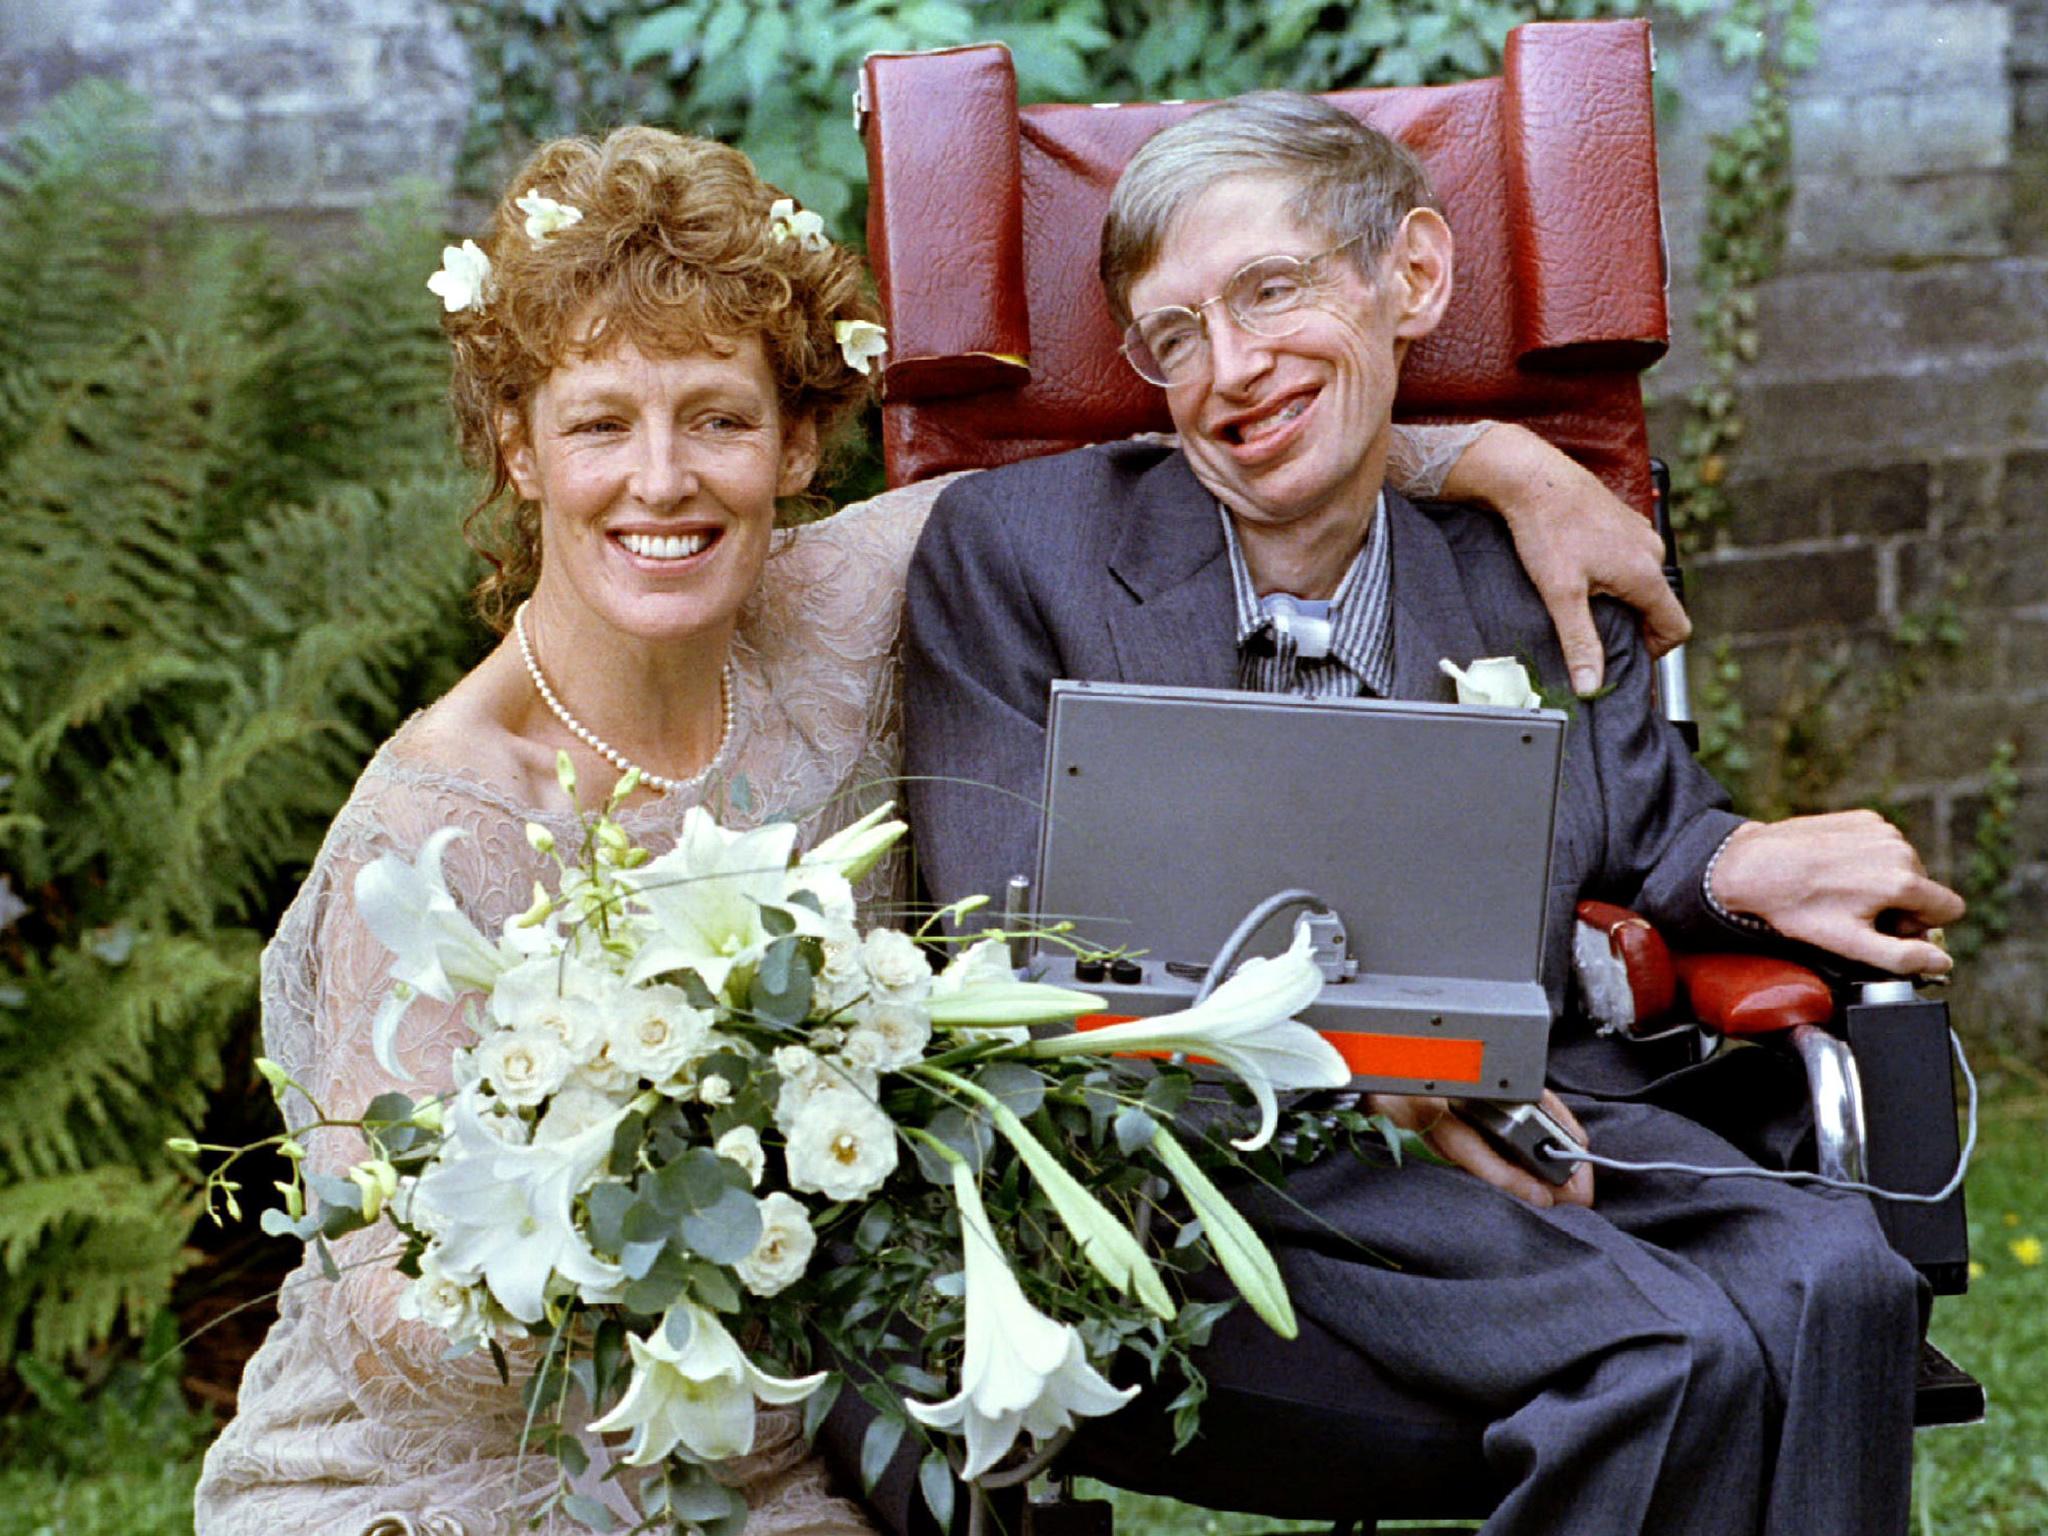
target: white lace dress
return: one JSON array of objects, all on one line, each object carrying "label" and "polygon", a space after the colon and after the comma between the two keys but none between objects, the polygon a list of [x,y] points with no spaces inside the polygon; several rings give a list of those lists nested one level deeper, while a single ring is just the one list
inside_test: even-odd
[{"label": "white lace dress", "polygon": [[[309,1258],[286,1285],[277,1322],[244,1374],[237,1415],[209,1452],[195,1502],[198,1536],[511,1536],[557,1475],[553,1457],[517,1454],[524,1410],[483,1352],[449,1362],[440,1332],[397,1314],[404,1284],[387,1266],[390,1236],[372,1229],[334,1245],[343,1278],[329,1283]],[[416,1096],[448,1087],[451,1053],[471,1037],[455,1010],[416,1004],[399,1032],[399,1058],[415,1080],[393,1081],[373,1061],[368,1029],[390,987],[388,953],[360,922],[351,899],[356,872],[387,851],[412,859],[433,831],[455,825],[469,834],[450,845],[442,867],[460,906],[487,934],[530,903],[534,880],[553,873],[526,841],[525,823],[541,822],[572,848],[577,830],[567,810],[539,808],[421,749],[423,714],[400,730],[368,765],[263,959],[264,1047],[335,1116],[356,1115],[377,1093],[396,1088]],[[795,819],[811,841],[894,795],[898,756],[895,648],[905,564],[937,485],[890,496],[781,537],[735,643],[735,740],[724,786],[706,791],[727,823]],[[821,1465],[800,1444],[798,1409],[764,1410],[755,1452],[730,1469],[756,1509],[751,1529],[783,1536],[849,1536],[869,1529],[853,1506],[826,1493]],[[638,841],[659,851],[672,845],[689,802],[670,795],[627,810],[621,820]],[[614,1484],[597,1481],[608,1464],[605,1446],[586,1435],[593,1463],[581,1489],[625,1512]],[[332,1168],[362,1154],[353,1137],[337,1133],[311,1147],[314,1162]],[[539,1528],[556,1536],[583,1528],[559,1517]]]},{"label": "white lace dress", "polygon": [[[332,1245],[343,1276],[330,1283],[310,1257],[285,1286],[278,1320],[245,1371],[237,1414],[209,1451],[195,1499],[198,1536],[513,1536],[558,1476],[553,1457],[518,1454],[524,1409],[482,1352],[451,1361],[439,1330],[398,1315],[404,1283],[389,1267],[390,1235],[371,1229]],[[434,831],[453,825],[469,834],[447,848],[442,870],[461,908],[487,934],[529,905],[534,881],[553,876],[523,831],[537,821],[573,847],[575,820],[562,809],[538,808],[421,746],[429,711],[403,727],[374,757],[333,826],[263,960],[264,1048],[335,1117],[355,1116],[379,1093],[396,1088],[417,1097],[449,1087],[451,1053],[471,1038],[456,1009],[416,1003],[399,1032],[399,1058],[412,1080],[392,1080],[373,1060],[369,1028],[390,986],[388,953],[358,919],[352,898],[356,872],[387,851],[411,860]],[[895,649],[907,559],[943,479],[889,493],[779,538],[735,641],[735,742],[724,786],[708,791],[728,825],[795,819],[811,842],[895,794],[899,747]],[[763,1409],[754,1452],[726,1469],[753,1505],[747,1536],[866,1536],[870,1529],[856,1508],[827,1491],[822,1464],[801,1443],[799,1409]],[[1432,493],[1475,429],[1398,433],[1390,478],[1413,494]],[[638,842],[659,852],[672,844],[690,801],[671,795],[628,810],[621,819]],[[578,1488],[628,1515],[602,1443],[585,1434],[592,1461]],[[312,1141],[312,1163],[332,1171],[362,1154],[353,1136],[335,1133]],[[570,1536],[584,1527],[558,1514],[535,1528],[546,1536]]]}]

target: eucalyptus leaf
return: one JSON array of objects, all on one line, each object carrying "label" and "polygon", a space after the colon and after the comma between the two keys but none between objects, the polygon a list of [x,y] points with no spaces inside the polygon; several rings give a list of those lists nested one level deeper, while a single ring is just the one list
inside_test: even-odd
[{"label": "eucalyptus leaf", "polygon": [[759,1242],[763,1225],[758,1201],[745,1191],[727,1186],[711,1204],[684,1216],[681,1225],[683,1241],[698,1255],[719,1264],[735,1264],[749,1256]]},{"label": "eucalyptus leaf", "polygon": [[643,1242],[628,1242],[618,1251],[620,1267],[629,1279],[637,1280],[645,1277],[667,1246],[667,1239]]},{"label": "eucalyptus leaf", "polygon": [[[971,1116],[956,1107],[948,1107],[935,1114],[925,1127],[928,1134],[967,1161],[973,1171],[982,1172],[993,1143],[993,1131],[983,1117]],[[930,1182],[951,1187],[951,1166],[944,1157],[920,1141],[914,1143],[921,1171]]]},{"label": "eucalyptus leaf", "polygon": [[1156,1121],[1142,1108],[1133,1106],[1125,1109],[1116,1116],[1114,1123],[1114,1135],[1119,1150],[1127,1155],[1136,1153],[1152,1141],[1158,1129]]},{"label": "eucalyptus leaf", "polygon": [[596,1248],[607,1253],[619,1253],[627,1241],[623,1229],[623,1223],[627,1212],[634,1202],[634,1194],[626,1185],[610,1182],[597,1184],[586,1197],[590,1238]]},{"label": "eucalyptus leaf", "polygon": [[733,1313],[743,1306],[743,1297],[731,1276],[723,1269],[708,1263],[695,1263],[688,1266],[690,1292],[698,1302],[716,1312]]},{"label": "eucalyptus leaf", "polygon": [[367,1123],[393,1125],[409,1121],[415,1110],[414,1100],[402,1093],[393,1091],[380,1094],[373,1098],[360,1117]]},{"label": "eucalyptus leaf", "polygon": [[577,1493],[568,1493],[561,1497],[560,1506],[563,1512],[595,1532],[609,1533],[618,1530],[617,1520],[606,1506],[594,1497]]},{"label": "eucalyptus leaf", "polygon": [[1036,1113],[1044,1101],[1045,1079],[1041,1073],[1020,1062],[997,1061],[982,1068],[973,1078],[976,1084],[995,1097],[1022,1120]]}]

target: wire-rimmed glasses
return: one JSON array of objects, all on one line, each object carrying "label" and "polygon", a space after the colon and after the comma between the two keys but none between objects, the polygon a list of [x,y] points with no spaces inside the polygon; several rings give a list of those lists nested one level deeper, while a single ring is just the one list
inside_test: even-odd
[{"label": "wire-rimmed glasses", "polygon": [[1295,333],[1306,320],[1302,311],[1317,290],[1324,262],[1363,238],[1357,235],[1310,256],[1271,255],[1255,259],[1235,272],[1220,292],[1193,307],[1165,306],[1139,315],[1126,327],[1120,351],[1140,377],[1157,386],[1168,387],[1195,375],[1207,364],[1210,350],[1208,308],[1220,301],[1243,331],[1273,339]]}]

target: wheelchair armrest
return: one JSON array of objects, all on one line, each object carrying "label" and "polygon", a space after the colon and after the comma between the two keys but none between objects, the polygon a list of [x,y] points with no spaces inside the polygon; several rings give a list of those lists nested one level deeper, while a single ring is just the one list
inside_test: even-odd
[{"label": "wheelchair armrest", "polygon": [[1792,961],[1765,955],[1720,952],[1676,955],[1676,968],[1696,1021],[1704,1028],[1728,1035],[1745,1036],[1775,1033],[1801,1026],[1824,1026],[1834,1017],[1836,1004],[1832,989],[1815,971]]},{"label": "wheelchair armrest", "polygon": [[1590,900],[1579,902],[1575,961],[1587,1010],[1607,1030],[1642,1034],[1662,1024],[1684,1001],[1697,1025],[1714,1032],[1738,1036],[1770,1034],[1806,1025],[1825,1025],[1835,1016],[1835,997],[1827,981],[1809,967],[1777,957],[1727,952],[1675,953],[1647,920],[1622,906]]}]

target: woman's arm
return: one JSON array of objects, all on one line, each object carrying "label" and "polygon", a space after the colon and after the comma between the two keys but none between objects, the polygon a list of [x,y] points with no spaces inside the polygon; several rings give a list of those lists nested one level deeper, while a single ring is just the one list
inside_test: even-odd
[{"label": "woman's arm", "polygon": [[1533,432],[1513,424],[1477,423],[1450,427],[1396,427],[1388,464],[1388,481],[1407,496],[1475,502],[1493,509],[1507,524],[1516,549],[1557,630],[1576,691],[1589,695],[1602,684],[1604,652],[1589,606],[1591,596],[1607,593],[1641,612],[1644,638],[1653,654],[1662,654],[1687,639],[1691,623],[1663,578],[1661,542],[1647,523],[1581,466]]}]

